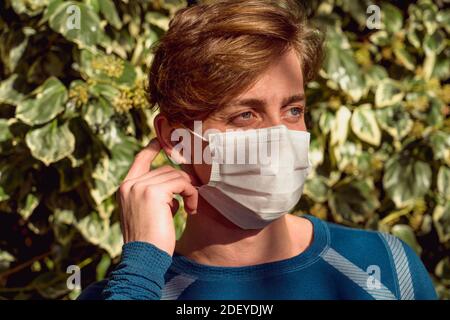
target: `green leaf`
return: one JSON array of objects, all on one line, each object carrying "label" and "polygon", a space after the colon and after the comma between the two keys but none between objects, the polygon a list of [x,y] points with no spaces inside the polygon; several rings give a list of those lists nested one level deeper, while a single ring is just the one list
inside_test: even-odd
[{"label": "green leaf", "polygon": [[6,119],[0,119],[0,142],[3,142],[8,140],[12,138],[12,135],[9,129],[9,121]]},{"label": "green leaf", "polygon": [[447,243],[450,239],[450,202],[448,199],[444,205],[437,205],[434,210],[433,215],[433,219],[434,225],[436,229],[441,243]]},{"label": "green leaf", "polygon": [[319,125],[323,135],[324,135],[328,134],[331,130],[335,119],[335,115],[332,113],[328,111],[324,111],[323,113],[322,111],[319,121]]},{"label": "green leaf", "polygon": [[437,185],[438,191],[445,199],[450,200],[450,168],[444,165],[440,167],[438,174],[437,181]]},{"label": "green leaf", "polygon": [[385,79],[380,82],[376,90],[375,95],[375,105],[378,107],[383,107],[396,104],[403,100],[404,94],[397,83],[390,79]]},{"label": "green leaf", "polygon": [[[24,177],[27,177],[27,171],[31,169],[31,166],[33,162],[31,157],[26,153],[18,155],[17,153],[12,155],[5,154],[0,157],[0,199],[5,200],[15,194],[19,187],[22,192],[28,189],[24,189],[24,181],[31,182],[29,179],[24,179]],[[1,208],[5,210],[5,207]]]},{"label": "green leaf", "polygon": [[11,1],[11,3],[12,7],[17,14],[25,14],[32,17],[37,15],[40,14],[47,5],[48,4],[48,0],[13,0],[15,1]]},{"label": "green leaf", "polygon": [[84,0],[84,3],[94,10],[97,13],[101,12],[100,11],[100,0]]},{"label": "green leaf", "polygon": [[112,216],[114,211],[116,210],[116,199],[112,197],[110,197],[97,206],[98,212],[99,215],[102,219],[107,220],[111,219]]},{"label": "green leaf", "polygon": [[421,3],[421,5],[423,12],[422,16],[423,22],[423,23],[427,32],[427,34],[431,34],[435,32],[438,27],[437,16],[438,7],[433,3],[426,1],[425,1]]},{"label": "green leaf", "polygon": [[342,144],[338,144],[332,148],[334,158],[338,169],[342,171],[355,173],[355,171],[357,168],[357,162],[358,158],[361,154],[362,149],[360,144],[357,144],[351,141],[346,141]]},{"label": "green leaf", "polygon": [[435,53],[433,52],[428,52],[425,57],[423,64],[423,69],[424,79],[426,80],[430,80],[431,76],[433,73],[433,71],[435,68],[437,57]]},{"label": "green leaf", "polygon": [[74,210],[77,208],[55,208],[54,215],[53,214],[55,223],[62,224],[70,225],[75,223],[76,221],[75,215],[74,214]]},{"label": "green leaf", "polygon": [[112,26],[113,26],[117,29],[121,29],[122,27],[122,22],[117,12],[116,7],[113,1],[111,0],[98,0],[100,5],[100,10],[102,14]]},{"label": "green leaf", "polygon": [[115,99],[119,96],[120,92],[121,91],[117,88],[109,84],[101,83],[96,83],[90,87],[89,90],[91,94],[95,96],[101,98],[99,97],[105,98],[112,106],[114,103]]},{"label": "green leaf", "polygon": [[441,24],[441,26],[448,28],[449,28],[450,24],[450,9],[445,9],[447,10],[439,10],[439,11],[436,16],[436,21]]},{"label": "green leaf", "polygon": [[331,145],[342,144],[346,141],[348,132],[349,124],[352,115],[350,110],[346,106],[341,106],[337,112],[332,131],[331,132],[331,136],[330,143]]},{"label": "green leaf", "polygon": [[423,42],[423,46],[424,50],[427,55],[433,54],[434,55],[438,55],[446,46],[446,36],[441,30],[437,30],[437,31],[430,35],[426,34]]},{"label": "green leaf", "polygon": [[365,220],[365,217],[376,210],[380,205],[375,192],[372,181],[360,180],[358,181],[352,181],[339,183],[334,189],[331,195],[329,204],[334,218],[337,222],[343,222],[345,221],[355,223],[359,223]]},{"label": "green leaf", "polygon": [[444,80],[450,77],[450,60],[446,57],[438,57],[435,63],[433,71],[431,76],[439,79]]},{"label": "green leaf", "polygon": [[436,276],[437,276],[442,279],[444,284],[449,284],[450,282],[450,257],[446,256],[448,257],[444,257],[436,266],[435,271]]},{"label": "green leaf", "polygon": [[76,225],[77,228],[85,239],[91,243],[95,245],[99,245],[103,240],[106,236],[106,235],[109,230],[109,226],[108,221],[102,220],[96,212],[92,212],[91,214],[86,216],[79,221]]},{"label": "green leaf", "polygon": [[108,157],[104,156],[97,162],[93,171],[92,174],[93,181],[89,183],[90,187],[90,193],[95,202],[99,204],[113,194],[117,189],[120,182],[114,171],[114,165]]},{"label": "green leaf", "polygon": [[109,221],[101,219],[97,213],[94,212],[80,220],[77,224],[77,228],[86,240],[95,245],[97,245],[107,251],[111,258],[114,258],[120,255],[123,242],[122,236],[119,223],[115,223],[110,226]]},{"label": "green leaf", "polygon": [[94,101],[87,105],[83,114],[83,117],[89,125],[91,129],[97,136],[107,147],[109,149],[113,148],[116,144],[121,144],[125,138],[125,133],[127,130],[121,127],[113,117],[121,117],[129,120],[130,115],[128,114],[117,115],[110,103],[103,98],[99,98],[98,100]]},{"label": "green leaf", "polygon": [[158,12],[147,12],[145,16],[146,21],[153,25],[154,25],[165,31],[167,31],[169,27],[169,24],[170,20],[167,16],[162,14]]},{"label": "green leaf", "polygon": [[431,184],[432,172],[429,164],[425,162],[409,157],[403,156],[395,156],[387,161],[385,171],[383,178],[383,185],[388,194],[397,207],[403,207],[413,202],[413,200],[424,196],[429,190]]},{"label": "green leaf", "polygon": [[34,129],[27,133],[25,140],[27,145],[29,148],[33,157],[42,161],[47,166],[68,156],[74,151],[75,143],[75,138],[69,128],[67,122],[61,126],[58,126],[57,121],[55,120],[40,128]]},{"label": "green leaf", "polygon": [[409,134],[413,126],[413,122],[409,114],[404,109],[403,105],[399,104],[398,104],[381,109],[376,110],[376,114],[378,122],[381,128],[391,135],[391,136],[397,140],[400,140]]},{"label": "green leaf", "polygon": [[390,42],[391,37],[389,35],[385,30],[380,30],[371,34],[369,38],[372,43],[378,46],[385,46],[389,44]]},{"label": "green leaf", "polygon": [[433,126],[440,127],[443,123],[444,119],[444,115],[442,111],[443,110],[445,109],[445,104],[440,100],[433,97],[431,97],[430,100],[430,105],[427,113],[426,120],[427,124],[431,126]]},{"label": "green leaf", "polygon": [[353,131],[357,137],[363,141],[376,146],[380,145],[381,139],[381,132],[378,126],[376,119],[375,113],[371,108],[370,104],[366,104],[358,107],[354,110],[351,120],[351,126]]},{"label": "green leaf", "polygon": [[0,250],[0,272],[1,272],[9,268],[11,264],[12,263],[16,260],[13,255],[6,251]]},{"label": "green leaf", "polygon": [[69,225],[61,224],[56,222],[52,224],[52,227],[53,231],[56,241],[63,246],[69,246],[76,234],[76,230],[71,226]]},{"label": "green leaf", "polygon": [[408,52],[404,46],[400,46],[395,46],[394,49],[394,53],[396,57],[402,66],[411,71],[415,71],[416,62],[414,56]]},{"label": "green leaf", "polygon": [[66,1],[59,4],[52,15],[49,18],[49,26],[55,31],[61,34],[70,41],[77,43],[79,47],[92,47],[98,43],[103,35],[103,29],[98,16],[92,8],[82,3],[73,1]]},{"label": "green leaf", "polygon": [[406,36],[407,36],[408,41],[417,49],[419,49],[421,46],[421,42],[418,34],[419,24],[411,22],[409,25]]},{"label": "green leaf", "polygon": [[430,146],[432,147],[435,159],[445,161],[449,166],[450,164],[450,134],[446,132],[442,131],[437,131],[430,134],[429,139]]},{"label": "green leaf", "polygon": [[19,206],[18,211],[20,215],[21,215],[24,220],[28,220],[28,219],[31,215],[36,207],[38,206],[40,199],[37,195],[30,193],[26,196],[24,203]]},{"label": "green leaf", "polygon": [[0,35],[0,42],[2,45],[0,48],[0,58],[1,56],[5,67],[8,71],[8,73],[14,72],[26,49],[28,44],[29,37],[34,34],[35,34],[35,30],[29,27],[25,27],[18,30],[12,30],[4,33]]},{"label": "green leaf", "polygon": [[110,157],[105,155],[95,165],[92,175],[93,180],[89,183],[91,187],[90,193],[95,202],[100,204],[107,198],[114,194],[114,193],[125,176],[134,158],[135,153],[139,147],[137,143],[134,139],[122,137],[122,142],[112,147]]},{"label": "green leaf", "polygon": [[88,124],[94,132],[102,128],[107,125],[111,118],[114,114],[114,110],[110,104],[104,99],[100,98],[99,100],[93,101],[88,105],[84,108],[83,117]]},{"label": "green leaf", "polygon": [[324,157],[324,142],[322,138],[317,138],[319,139],[313,139],[310,144],[309,156],[309,160],[310,160],[313,167],[314,168],[318,167],[319,165],[323,163]]},{"label": "green leaf", "polygon": [[111,264],[111,259],[109,255],[105,254],[103,254],[101,259],[96,268],[96,280],[99,281],[104,279],[109,268]]},{"label": "green leaf", "polygon": [[176,234],[176,238],[178,241],[181,237],[185,228],[186,222],[186,217],[187,213],[184,210],[183,206],[183,202],[181,200],[180,205],[180,206],[177,213],[175,214],[174,218],[174,222]]},{"label": "green leaf", "polygon": [[123,243],[123,238],[119,223],[117,222],[112,225],[103,242],[100,243],[100,247],[101,247],[107,251],[111,258],[115,258],[119,256],[121,254]]},{"label": "green leaf", "polygon": [[0,187],[0,202],[4,201],[9,199],[10,197],[6,192],[4,188],[1,185]]},{"label": "green leaf", "polygon": [[26,91],[26,84],[24,78],[17,74],[12,74],[10,77],[0,82],[0,103],[4,103],[14,105],[18,105],[20,101],[24,99],[25,96],[24,93]]},{"label": "green leaf", "polygon": [[44,13],[43,17],[42,22],[47,22],[49,18],[53,15],[55,11],[60,5],[64,0],[50,0],[48,5],[45,10]]},{"label": "green leaf", "polygon": [[390,33],[395,33],[401,30],[403,25],[403,16],[401,11],[396,7],[388,3],[383,3],[382,6],[381,11],[382,15],[381,22],[382,20],[383,29],[384,29]]},{"label": "green leaf", "polygon": [[414,250],[418,256],[421,256],[422,251],[422,247],[420,245],[417,241],[416,237],[413,230],[409,225],[401,224],[397,224],[392,227],[391,232],[393,235],[401,239],[402,240]]},{"label": "green leaf", "polygon": [[304,189],[304,193],[314,201],[317,202],[324,202],[327,200],[328,192],[329,189],[327,184],[327,180],[324,176],[316,175],[306,181]]},{"label": "green leaf", "polygon": [[328,51],[324,63],[324,69],[328,77],[333,81],[338,84],[341,89],[350,96],[353,101],[356,102],[360,100],[366,89],[365,80],[360,68],[356,61],[347,39],[342,32],[343,31],[330,29],[327,35],[327,47]]},{"label": "green leaf", "polygon": [[380,82],[381,81],[387,78],[388,78],[388,74],[386,70],[386,69],[381,66],[377,65],[374,65],[365,73],[367,85],[372,88],[377,88]]},{"label": "green leaf", "polygon": [[45,83],[34,91],[34,98],[30,98],[20,102],[16,110],[16,117],[29,125],[36,125],[45,123],[55,118],[59,114],[64,111],[64,105],[67,100],[68,95],[65,86],[56,78],[51,77]]}]

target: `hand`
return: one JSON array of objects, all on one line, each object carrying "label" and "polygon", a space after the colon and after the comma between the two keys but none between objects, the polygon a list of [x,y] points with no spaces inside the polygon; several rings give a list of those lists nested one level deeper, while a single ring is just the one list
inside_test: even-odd
[{"label": "hand", "polygon": [[145,149],[138,153],[126,177],[119,188],[118,199],[121,215],[121,225],[125,244],[134,241],[141,241],[150,243],[173,256],[176,240],[176,235],[172,216],[177,212],[179,205],[174,195],[179,194],[183,197],[185,209],[189,213],[196,213],[198,198],[198,191],[192,184],[193,178],[186,173],[169,166],[164,166],[154,170],[150,170],[151,164],[161,149],[158,139],[153,139]]}]

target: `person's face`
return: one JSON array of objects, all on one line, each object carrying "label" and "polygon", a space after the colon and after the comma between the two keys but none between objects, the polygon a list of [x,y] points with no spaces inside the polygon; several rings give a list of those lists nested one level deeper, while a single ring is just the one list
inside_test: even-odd
[{"label": "person's face", "polygon": [[[202,123],[203,132],[210,129],[222,131],[229,129],[238,129],[243,130],[270,127],[280,125],[284,125],[289,129],[293,130],[306,131],[306,126],[304,116],[306,98],[305,100],[303,77],[300,61],[294,50],[290,50],[285,54],[263,74],[254,86],[234,99],[229,105],[211,115],[205,120]],[[202,164],[193,164],[193,169],[202,184],[207,184],[209,181],[211,165],[204,163]],[[203,142],[202,146],[205,148],[207,143]],[[194,136],[193,139],[201,139]],[[169,132],[170,130],[162,130]]]}]

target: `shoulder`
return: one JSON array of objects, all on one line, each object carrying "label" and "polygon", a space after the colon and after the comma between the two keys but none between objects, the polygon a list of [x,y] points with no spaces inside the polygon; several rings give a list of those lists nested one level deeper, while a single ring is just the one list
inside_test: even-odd
[{"label": "shoulder", "polygon": [[367,249],[370,249],[372,253],[381,252],[386,252],[386,247],[383,239],[384,237],[384,233],[378,231],[353,228],[330,222],[326,222],[329,232],[330,242],[335,249],[344,249],[345,251],[350,250],[357,252],[367,252]]},{"label": "shoulder", "polygon": [[330,248],[339,255],[344,257],[356,265],[365,270],[375,267],[382,273],[381,278],[391,284],[392,291],[396,292],[396,296],[401,299],[436,299],[436,294],[430,277],[425,267],[420,258],[410,246],[399,238],[388,233],[377,231],[357,229],[344,226],[329,222],[325,222],[328,226],[330,241]]},{"label": "shoulder", "polygon": [[106,285],[108,281],[106,279],[96,282],[95,282],[87,286],[81,293],[78,297],[77,300],[103,300],[103,298],[101,294]]}]

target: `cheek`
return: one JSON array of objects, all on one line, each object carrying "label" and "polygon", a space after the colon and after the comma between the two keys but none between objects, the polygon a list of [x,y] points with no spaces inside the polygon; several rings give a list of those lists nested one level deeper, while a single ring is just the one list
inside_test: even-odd
[{"label": "cheek", "polygon": [[304,116],[300,122],[300,126],[301,128],[299,129],[303,131],[304,129],[306,132],[307,128],[305,120],[305,118]]},{"label": "cheek", "polygon": [[293,130],[301,131],[305,131],[307,130],[307,126],[306,126],[304,117],[299,121],[298,121],[295,123],[287,123],[286,125],[288,129]]}]

